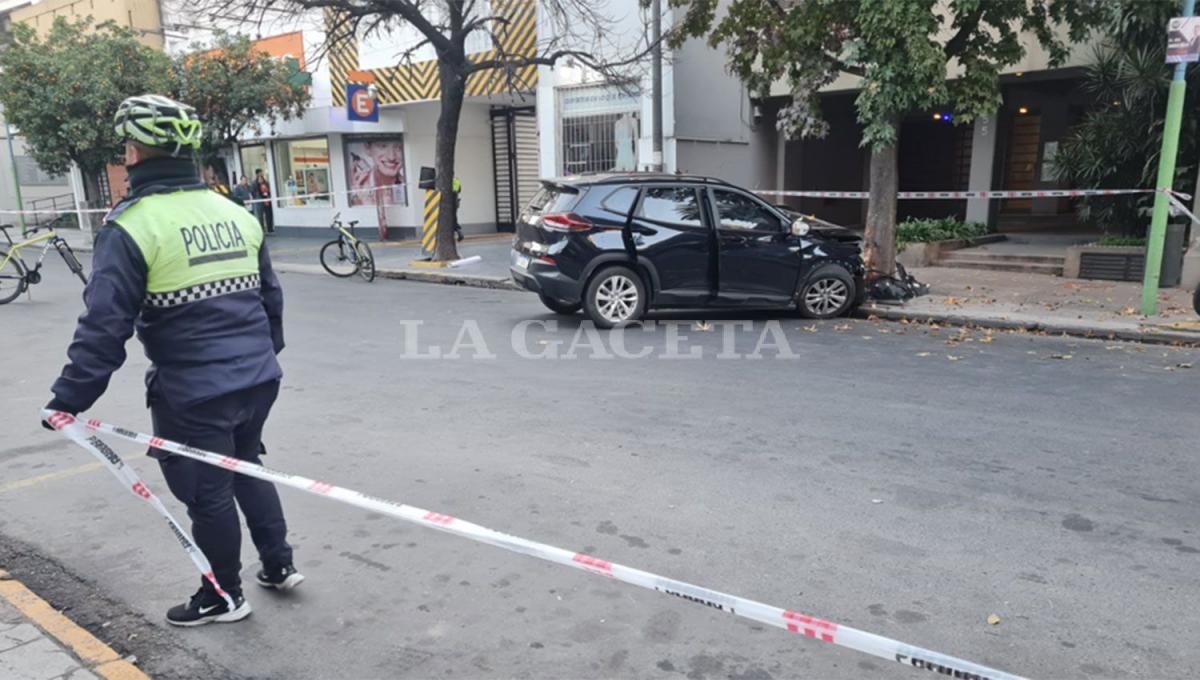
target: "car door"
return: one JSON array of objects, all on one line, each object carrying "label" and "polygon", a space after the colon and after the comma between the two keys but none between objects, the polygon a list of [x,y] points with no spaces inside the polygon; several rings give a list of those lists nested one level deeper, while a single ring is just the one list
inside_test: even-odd
[{"label": "car door", "polygon": [[712,266],[712,240],[711,225],[704,212],[701,193],[696,187],[687,185],[648,185],[643,188],[631,225],[633,243],[640,257],[645,257],[656,272],[658,289],[655,298],[656,303],[684,305],[706,301],[715,293]]},{"label": "car door", "polygon": [[800,244],[791,237],[788,224],[776,212],[749,194],[729,188],[713,188],[710,192],[716,226],[718,261],[718,293],[722,302],[737,303],[750,302],[787,303],[794,294],[802,261]]}]

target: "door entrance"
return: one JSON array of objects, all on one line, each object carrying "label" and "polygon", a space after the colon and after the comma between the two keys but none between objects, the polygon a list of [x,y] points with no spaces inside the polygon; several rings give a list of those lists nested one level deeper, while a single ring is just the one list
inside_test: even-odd
[{"label": "door entrance", "polygon": [[496,223],[498,231],[514,231],[516,218],[538,190],[538,145],[536,115],[534,107],[507,108],[495,108],[490,112],[493,149]]},{"label": "door entrance", "polygon": [[[1008,146],[1008,154],[1004,190],[1027,191],[1036,189],[1038,157],[1040,141],[1041,115],[1034,113],[1016,115],[1013,120],[1012,131]],[[1008,214],[1029,214],[1032,210],[1032,199],[1004,199],[1000,212]]]}]

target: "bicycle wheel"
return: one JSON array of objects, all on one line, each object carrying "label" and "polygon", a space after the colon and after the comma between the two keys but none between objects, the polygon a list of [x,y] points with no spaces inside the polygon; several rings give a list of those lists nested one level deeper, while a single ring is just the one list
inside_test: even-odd
[{"label": "bicycle wheel", "polygon": [[26,289],[25,268],[17,257],[8,258],[8,253],[4,250],[0,250],[0,262],[4,263],[0,268],[0,304],[6,304],[17,298]]},{"label": "bicycle wheel", "polygon": [[320,251],[320,260],[322,265],[327,272],[336,277],[343,278],[351,276],[358,270],[357,260],[352,248],[341,239],[337,239],[326,243]]},{"label": "bicycle wheel", "polygon": [[356,242],[355,247],[359,269],[358,272],[362,278],[368,282],[372,282],[376,276],[376,268],[372,253],[366,242],[360,240]]},{"label": "bicycle wheel", "polygon": [[75,274],[86,286],[87,282],[87,278],[83,270],[83,266],[66,241],[59,239],[55,245],[64,261],[73,274]]}]

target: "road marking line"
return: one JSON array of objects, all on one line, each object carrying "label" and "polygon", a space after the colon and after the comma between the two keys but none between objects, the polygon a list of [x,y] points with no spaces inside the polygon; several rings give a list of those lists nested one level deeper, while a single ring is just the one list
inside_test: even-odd
[{"label": "road marking line", "polygon": [[13,482],[0,486],[0,494],[20,489],[39,485],[48,482],[66,478],[93,471],[102,468],[103,464],[97,462],[81,465],[76,467]]},{"label": "road marking line", "polygon": [[66,617],[54,609],[51,605],[31,591],[22,583],[14,579],[6,572],[0,571],[0,596],[17,609],[48,635],[69,648],[92,670],[108,680],[151,680],[148,676],[128,662],[123,660],[117,652]]}]

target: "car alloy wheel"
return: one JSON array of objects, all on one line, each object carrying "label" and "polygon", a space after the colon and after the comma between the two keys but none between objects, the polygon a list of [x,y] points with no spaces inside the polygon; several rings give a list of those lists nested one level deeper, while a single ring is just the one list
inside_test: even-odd
[{"label": "car alloy wheel", "polygon": [[600,284],[596,291],[595,297],[596,307],[603,318],[609,322],[614,324],[623,322],[631,318],[638,307],[638,289],[634,282],[624,274],[614,274],[605,278]]},{"label": "car alloy wheel", "polygon": [[809,286],[805,293],[804,304],[813,314],[823,316],[835,313],[845,305],[849,295],[849,290],[844,282],[834,277],[820,279]]}]

